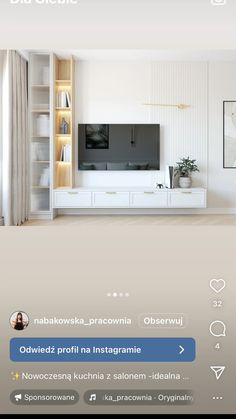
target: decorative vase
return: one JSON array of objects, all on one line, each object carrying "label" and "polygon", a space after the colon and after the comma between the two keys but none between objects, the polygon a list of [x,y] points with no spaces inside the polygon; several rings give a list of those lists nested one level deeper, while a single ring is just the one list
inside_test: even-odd
[{"label": "decorative vase", "polygon": [[190,188],[192,184],[192,179],[189,177],[180,177],[179,180],[179,184],[180,188]]},{"label": "decorative vase", "polygon": [[172,189],[173,189],[174,185],[174,167],[172,166],[166,166],[166,170],[165,183],[167,188]]},{"label": "decorative vase", "polygon": [[62,120],[60,126],[60,134],[68,134],[69,132],[69,125],[66,121],[65,118],[62,118]]}]

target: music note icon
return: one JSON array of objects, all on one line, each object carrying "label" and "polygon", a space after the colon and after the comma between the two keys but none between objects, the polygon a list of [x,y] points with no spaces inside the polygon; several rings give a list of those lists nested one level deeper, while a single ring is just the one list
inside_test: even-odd
[{"label": "music note icon", "polygon": [[96,401],[96,394],[91,394],[89,399],[90,403],[92,401]]}]

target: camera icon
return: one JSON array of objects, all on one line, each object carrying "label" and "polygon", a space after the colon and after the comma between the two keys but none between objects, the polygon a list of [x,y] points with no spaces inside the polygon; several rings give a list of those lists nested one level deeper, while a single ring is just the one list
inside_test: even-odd
[{"label": "camera icon", "polygon": [[227,4],[227,0],[211,0],[211,4],[215,6],[222,6]]}]

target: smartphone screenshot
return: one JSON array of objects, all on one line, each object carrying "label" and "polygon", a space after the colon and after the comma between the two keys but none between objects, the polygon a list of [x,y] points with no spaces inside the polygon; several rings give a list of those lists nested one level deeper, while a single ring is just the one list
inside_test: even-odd
[{"label": "smartphone screenshot", "polygon": [[235,327],[236,145],[236,0],[1,0],[0,9],[0,297],[1,316],[0,415],[207,415],[236,414],[235,387]]}]

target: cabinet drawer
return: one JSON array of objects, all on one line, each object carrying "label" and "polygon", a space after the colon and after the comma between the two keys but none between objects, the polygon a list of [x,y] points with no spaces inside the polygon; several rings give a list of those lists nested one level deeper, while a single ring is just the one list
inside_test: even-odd
[{"label": "cabinet drawer", "polygon": [[87,207],[91,207],[92,201],[92,196],[91,192],[68,191],[67,191],[54,191],[54,208],[70,208]]},{"label": "cabinet drawer", "polygon": [[168,196],[167,192],[132,192],[131,195],[131,207],[143,208],[148,207],[158,208],[167,207],[168,205]]},{"label": "cabinet drawer", "polygon": [[175,191],[177,192],[171,191],[169,194],[169,207],[176,208],[204,208],[206,207],[206,203],[205,192],[203,191],[196,192],[194,191],[189,191],[185,190],[183,191]]},{"label": "cabinet drawer", "polygon": [[113,191],[115,192],[94,192],[93,195],[93,203],[94,207],[105,207],[103,208],[110,207],[129,207],[129,192],[117,192]]}]

